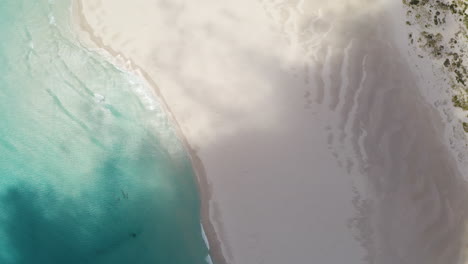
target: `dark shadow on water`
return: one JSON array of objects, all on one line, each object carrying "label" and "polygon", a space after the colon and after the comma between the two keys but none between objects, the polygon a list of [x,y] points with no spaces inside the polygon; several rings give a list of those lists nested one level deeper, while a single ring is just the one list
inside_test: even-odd
[{"label": "dark shadow on water", "polygon": [[[327,44],[337,49],[344,49],[349,40],[355,38],[356,54],[350,60],[350,66],[357,77],[349,80],[350,86],[341,92],[338,81],[332,81],[331,89],[323,92],[333,101],[323,103],[339,112],[346,121],[356,98],[358,118],[351,125],[352,129],[366,131],[369,139],[363,145],[371,157],[368,169],[362,171],[370,187],[378,195],[368,203],[378,207],[371,211],[360,212],[359,235],[369,255],[367,262],[374,264],[452,264],[461,252],[466,216],[466,187],[452,160],[448,160],[447,150],[440,144],[429,145],[440,140],[431,125],[430,106],[413,109],[412,104],[422,104],[413,82],[408,84],[402,81],[398,67],[408,74],[409,68],[401,62],[401,54],[379,40],[382,34],[375,26],[381,22],[378,12],[371,17],[363,17],[350,20]],[[69,196],[57,186],[49,186],[45,190],[24,182],[9,188],[0,197],[0,219],[7,246],[0,254],[0,264],[60,263],[125,264],[131,263],[196,264],[193,259],[203,261],[205,250],[199,248],[202,243],[199,231],[198,207],[192,205],[195,190],[186,191],[182,186],[194,184],[190,179],[176,177],[190,169],[164,159],[153,163],[154,157],[166,154],[159,151],[154,136],[141,138],[141,146],[133,158],[142,163],[136,169],[128,173],[130,159],[119,155],[119,150],[127,148],[124,143],[111,149],[93,172],[98,180],[90,187],[75,186],[82,189],[79,196]],[[258,131],[245,131],[218,139],[215,151],[219,154],[213,161],[226,164],[230,161],[226,156],[236,152],[245,155],[246,150],[263,150],[282,142],[286,138],[292,138],[305,126],[289,118],[297,108],[297,100],[292,99],[291,87],[297,85],[281,74],[272,75],[270,79],[273,92],[271,104],[277,106],[281,133]],[[288,177],[289,182],[281,191],[293,193],[297,190],[288,187],[308,184],[307,179],[317,176],[310,172],[295,178],[279,170],[268,175],[268,179],[259,179],[257,183],[260,188],[268,188]],[[367,53],[373,71],[373,83],[357,97],[356,92],[363,74],[362,68],[363,58]],[[289,162],[297,166],[308,167],[291,157],[274,156],[279,163],[256,165],[268,167]],[[214,101],[206,106],[210,112],[229,112],[229,107]],[[254,195],[245,191],[248,187],[240,180],[231,182],[238,195]],[[338,73],[344,58],[332,55],[328,62]],[[252,216],[265,210],[252,202],[244,207],[251,210]],[[281,65],[280,61],[266,56],[261,58],[263,65]],[[314,94],[323,87],[321,83],[309,83],[310,91]],[[294,226],[296,219],[287,215],[282,226]],[[370,236],[375,234],[383,247],[375,249]],[[358,133],[353,133],[345,143],[356,145]],[[284,205],[294,207],[296,201],[285,196]],[[325,59],[326,49],[326,44],[318,57],[319,62]],[[297,245],[293,245],[295,252],[310,255]],[[383,90],[392,91],[386,100],[377,101],[384,96]],[[405,120],[409,113],[417,113],[415,120]],[[235,215],[248,223],[250,215]],[[400,245],[410,240],[411,251]],[[341,93],[345,94],[341,107],[337,96]],[[390,147],[384,149],[379,147],[386,139]],[[340,194],[330,187],[330,197]],[[396,129],[394,134],[386,134],[388,128]],[[440,153],[428,157],[423,153]],[[331,79],[338,80],[340,76],[334,74]],[[417,140],[409,140],[411,135],[416,135]],[[304,193],[303,200],[309,199],[308,193]],[[306,207],[314,214],[316,208]],[[313,240],[317,234],[311,233],[309,237]],[[164,186],[176,186],[167,191]],[[411,219],[399,216],[409,214]],[[304,259],[290,261],[300,263]],[[274,212],[276,217],[283,212]],[[258,241],[266,244],[272,241]],[[271,253],[281,255],[280,251]],[[255,192],[259,189],[250,187]],[[312,262],[317,260],[310,256]]]},{"label": "dark shadow on water", "polygon": [[[144,144],[135,158],[141,165],[141,170],[128,171],[129,166],[136,165],[126,163],[125,158],[114,153],[92,172],[98,180],[91,185],[85,183],[72,187],[79,190],[79,195],[71,195],[66,191],[69,186],[60,186],[56,183],[45,188],[24,182],[18,183],[2,192],[0,199],[1,230],[4,242],[7,246],[0,254],[0,263],[11,264],[49,263],[68,263],[72,264],[85,263],[103,264],[108,263],[172,263],[176,264],[193,263],[203,263],[207,253],[201,237],[197,206],[197,202],[192,199],[194,191],[189,189],[194,183],[183,183],[183,178],[191,178],[190,174],[185,175],[188,165],[177,168],[170,165],[169,161],[164,159],[154,162],[155,150]],[[158,181],[170,180],[169,186],[177,186],[175,191],[157,187]],[[183,195],[176,195],[184,192],[184,187],[187,192]],[[154,142],[153,138],[145,142]]]}]

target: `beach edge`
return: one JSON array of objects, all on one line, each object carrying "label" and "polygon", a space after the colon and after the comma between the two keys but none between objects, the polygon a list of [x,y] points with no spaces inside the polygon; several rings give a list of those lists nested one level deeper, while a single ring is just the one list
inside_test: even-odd
[{"label": "beach edge", "polygon": [[87,21],[82,4],[82,0],[72,0],[71,13],[72,26],[79,38],[80,42],[85,43],[87,47],[95,49],[106,57],[112,58],[112,63],[117,64],[138,75],[156,95],[168,116],[168,117],[174,125],[177,136],[181,141],[184,147],[187,152],[196,178],[200,201],[200,210],[202,230],[208,241],[209,257],[213,260],[215,264],[229,264],[224,251],[229,251],[226,247],[226,239],[224,239],[223,226],[220,220],[216,202],[212,200],[213,194],[211,184],[209,183],[205,168],[195,149],[191,146],[183,132],[178,121],[174,116],[164,97],[160,91],[158,86],[148,73],[141,67],[135,64],[132,59],[104,44],[102,40],[96,35],[92,26]]}]

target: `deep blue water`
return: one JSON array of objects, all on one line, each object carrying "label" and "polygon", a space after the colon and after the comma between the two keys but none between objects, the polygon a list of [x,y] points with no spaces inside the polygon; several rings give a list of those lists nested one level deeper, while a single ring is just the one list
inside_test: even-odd
[{"label": "deep blue water", "polygon": [[202,237],[200,225],[199,201],[194,174],[188,157],[165,113],[142,80],[110,63],[100,55],[86,49],[78,42],[70,24],[70,0],[0,0],[0,264],[29,264],[120,263],[191,264],[206,263],[207,249]]}]

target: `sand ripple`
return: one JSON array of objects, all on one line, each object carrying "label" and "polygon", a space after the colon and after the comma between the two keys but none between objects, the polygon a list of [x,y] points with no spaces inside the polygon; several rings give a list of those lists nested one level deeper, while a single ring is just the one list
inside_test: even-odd
[{"label": "sand ripple", "polygon": [[333,3],[319,7],[311,5],[307,10],[303,1],[264,1],[266,8],[283,30],[291,43],[307,53],[307,68],[311,70],[310,85],[316,106],[329,115],[329,129],[328,143],[337,160],[337,165],[345,167],[351,176],[365,178],[367,186],[357,194],[358,200],[355,204],[362,216],[353,224],[359,231],[357,236],[370,253],[367,259],[370,263],[459,263],[466,216],[466,185],[447,147],[443,142],[441,117],[423,99],[418,90],[418,84],[399,50],[389,41],[380,12],[365,13],[361,8],[361,15],[347,15],[354,12],[351,4],[345,13],[331,7]]}]

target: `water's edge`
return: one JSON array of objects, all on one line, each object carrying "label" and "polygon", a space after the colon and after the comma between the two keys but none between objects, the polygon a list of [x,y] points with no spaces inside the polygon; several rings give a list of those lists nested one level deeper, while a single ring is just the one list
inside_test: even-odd
[{"label": "water's edge", "polygon": [[[77,31],[81,41],[89,48],[94,49],[113,63],[139,76],[154,93],[159,100],[170,121],[174,124],[175,132],[185,148],[189,156],[193,169],[195,173],[201,202],[201,223],[203,235],[206,236],[208,249],[210,253],[209,257],[217,264],[228,264],[226,256],[231,256],[223,231],[223,226],[218,217],[216,217],[217,205],[212,199],[213,194],[211,185],[208,180],[204,166],[196,151],[190,144],[182,131],[180,126],[167,103],[157,84],[145,70],[123,54],[116,51],[104,43],[95,33],[92,27],[87,21],[83,13],[82,0],[72,0],[71,15],[73,29]],[[213,217],[209,216],[216,215]]]}]

